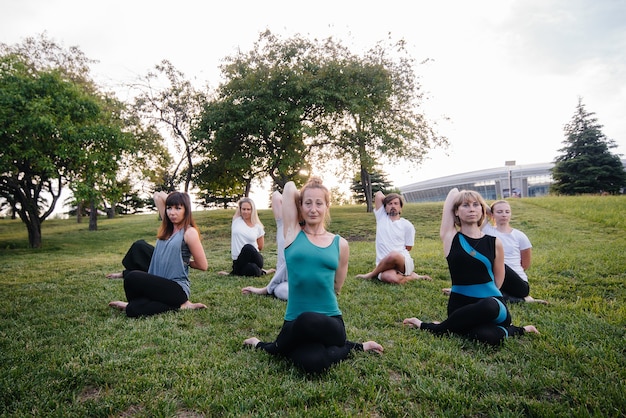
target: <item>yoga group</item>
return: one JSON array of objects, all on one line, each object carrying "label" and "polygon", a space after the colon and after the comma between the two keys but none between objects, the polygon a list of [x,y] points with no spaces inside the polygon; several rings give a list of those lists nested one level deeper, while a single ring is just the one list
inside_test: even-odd
[{"label": "yoga group", "polygon": [[[330,193],[319,177],[312,177],[299,191],[293,182],[286,183],[283,193],[273,192],[272,208],[277,228],[277,263],[275,269],[265,269],[262,253],[265,232],[253,201],[246,197],[238,202],[231,228],[232,269],[217,274],[256,277],[273,274],[267,286],[261,288],[249,286],[241,290],[243,294],[272,295],[287,302],[282,327],[274,341],[262,341],[254,336],[244,340],[244,345],[287,358],[307,373],[318,373],[345,359],[354,351],[383,352],[384,348],[375,341],[355,342],[348,340],[342,314],[337,299],[348,273],[349,247],[346,239],[327,230],[329,223]],[[548,303],[531,297],[526,271],[531,263],[531,243],[524,233],[510,226],[511,210],[509,202],[498,200],[489,207],[478,192],[453,188],[448,194],[443,207],[440,235],[451,278],[451,288],[441,289],[448,297],[447,318],[439,322],[425,322],[415,317],[403,319],[406,326],[440,335],[451,333],[491,345],[500,345],[507,337],[538,332],[534,325],[514,326],[507,303]],[[205,309],[206,305],[190,300],[189,268],[207,270],[208,263],[192,213],[189,194],[156,192],[153,199],[162,219],[155,247],[141,239],[133,243],[122,261],[125,271],[110,274],[106,277],[123,279],[126,301],[111,301],[108,306],[125,312],[128,317],[148,316],[179,309]],[[411,222],[401,216],[404,202],[400,194],[377,192],[375,196],[376,242],[376,262],[374,270],[355,276],[363,280],[377,279],[384,283],[400,285],[412,280],[432,280],[429,276],[416,273],[414,262],[409,252],[414,245],[415,229]]]}]

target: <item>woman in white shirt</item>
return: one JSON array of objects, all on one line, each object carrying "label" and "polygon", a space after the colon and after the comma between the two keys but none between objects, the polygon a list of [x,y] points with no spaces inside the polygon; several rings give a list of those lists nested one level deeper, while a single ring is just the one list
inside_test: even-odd
[{"label": "woman in white shirt", "polygon": [[[231,255],[233,262],[231,274],[243,276],[260,276],[269,272],[274,272],[263,269],[264,260],[260,252],[264,246],[264,227],[260,220],[253,200],[248,197],[244,197],[238,201],[237,208],[233,218],[231,229]],[[230,274],[221,270],[220,274],[225,275]]]},{"label": "woman in white shirt", "polygon": [[526,271],[531,266],[532,251],[532,245],[526,234],[521,231],[510,226],[511,212],[511,208],[508,202],[504,200],[498,200],[491,205],[490,210],[490,216],[496,225],[486,222],[482,229],[484,233],[498,238],[502,241],[504,249],[505,273],[505,279],[500,289],[504,296],[505,300],[512,302],[530,302],[547,303],[546,301],[534,298],[530,296],[530,288]]}]

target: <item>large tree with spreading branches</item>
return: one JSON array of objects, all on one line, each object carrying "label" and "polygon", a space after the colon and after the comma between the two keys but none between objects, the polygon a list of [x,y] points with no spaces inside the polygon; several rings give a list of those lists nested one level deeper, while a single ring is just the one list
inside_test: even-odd
[{"label": "large tree with spreading branches", "polygon": [[[283,40],[268,31],[262,33],[250,52],[228,57],[222,69],[225,81],[219,88],[215,99],[209,102],[202,113],[196,134],[203,144],[204,154],[215,160],[220,160],[221,171],[237,181],[250,182],[253,177],[269,176],[278,187],[313,166],[330,161],[338,161],[344,173],[360,171],[370,211],[372,203],[369,175],[379,161],[389,162],[406,161],[408,165],[418,165],[430,147],[447,145],[446,139],[437,135],[418,110],[422,96],[416,79],[413,61],[407,57],[403,42],[390,45],[378,44],[362,57],[355,55],[340,43],[331,38],[320,41],[313,41],[297,36]],[[207,175],[200,170],[198,175],[207,179],[217,179],[207,165]]]},{"label": "large tree with spreading branches", "polygon": [[12,46],[0,44],[0,196],[10,203],[28,229],[29,245],[35,248],[42,246],[41,224],[53,211],[63,188],[68,182],[86,180],[93,185],[116,169],[108,162],[115,161],[130,143],[122,129],[122,125],[111,111],[111,102],[88,77],[90,62],[78,48],[64,49],[43,35],[38,38],[28,38],[21,44]]}]

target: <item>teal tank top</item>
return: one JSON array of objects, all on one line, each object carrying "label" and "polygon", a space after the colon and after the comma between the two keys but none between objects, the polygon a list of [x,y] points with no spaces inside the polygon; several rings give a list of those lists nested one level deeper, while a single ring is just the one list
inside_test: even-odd
[{"label": "teal tank top", "polygon": [[340,238],[337,234],[330,245],[322,248],[311,243],[304,232],[300,231],[296,238],[285,250],[285,258],[287,266],[289,279],[287,308],[284,319],[288,321],[294,321],[302,312],[315,312],[331,316],[341,315],[334,288],[335,273],[339,265],[339,244]]}]

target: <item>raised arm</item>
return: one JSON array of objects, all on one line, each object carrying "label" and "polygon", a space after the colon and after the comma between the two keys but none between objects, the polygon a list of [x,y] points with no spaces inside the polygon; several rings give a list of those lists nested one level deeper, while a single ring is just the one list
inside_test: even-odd
[{"label": "raised arm", "polygon": [[385,196],[381,191],[377,191],[375,194],[375,208],[376,210],[383,206],[383,201],[385,197]]},{"label": "raised arm", "polygon": [[156,207],[159,213],[161,219],[164,219],[166,215],[166,207],[165,205],[168,194],[166,192],[160,191],[154,193],[153,198]]},{"label": "raised arm", "polygon": [[282,219],[282,201],[283,197],[281,193],[277,191],[274,191],[271,198],[272,209],[274,216],[276,220]]},{"label": "raised arm", "polygon": [[442,239],[444,252],[444,257],[448,255],[451,247],[452,241],[457,231],[455,224],[455,215],[453,211],[454,202],[459,192],[458,188],[452,188],[449,192],[444,203],[442,215],[442,219],[440,229],[440,238]]},{"label": "raised arm", "polygon": [[285,241],[285,247],[289,246],[295,239],[297,235],[301,230],[299,222],[298,209],[299,192],[294,183],[291,181],[285,185],[283,192],[282,212]]}]

